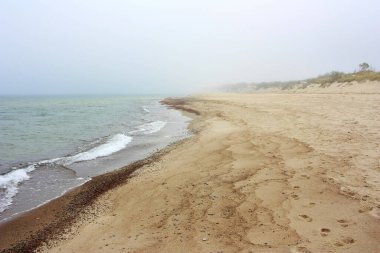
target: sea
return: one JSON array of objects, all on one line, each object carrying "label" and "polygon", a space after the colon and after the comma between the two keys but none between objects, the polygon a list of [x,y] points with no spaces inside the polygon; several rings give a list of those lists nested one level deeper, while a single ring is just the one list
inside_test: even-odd
[{"label": "sea", "polygon": [[174,142],[184,139],[190,135],[187,128],[190,119],[186,117],[176,110],[171,109],[159,102],[166,96],[2,96],[0,100],[0,222],[3,222],[24,212],[37,207],[88,181],[93,177],[119,168],[146,157]]}]

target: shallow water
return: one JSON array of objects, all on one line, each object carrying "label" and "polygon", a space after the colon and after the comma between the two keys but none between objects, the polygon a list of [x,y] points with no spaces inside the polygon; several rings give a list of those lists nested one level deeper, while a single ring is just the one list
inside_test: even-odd
[{"label": "shallow water", "polygon": [[76,96],[72,97],[0,97],[0,220],[32,208],[60,195],[69,189],[88,181],[91,177],[120,167],[134,161],[141,159],[172,142],[179,140],[187,136],[187,118],[183,116],[177,111],[168,109],[158,102],[164,97],[130,96],[101,96],[87,97]]}]

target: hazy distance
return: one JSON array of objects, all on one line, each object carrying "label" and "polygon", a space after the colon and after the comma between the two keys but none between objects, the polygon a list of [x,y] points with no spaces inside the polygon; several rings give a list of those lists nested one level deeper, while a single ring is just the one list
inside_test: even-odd
[{"label": "hazy distance", "polygon": [[252,82],[303,79],[334,70],[343,71],[353,71],[358,64],[364,61],[369,63],[378,70],[380,66],[380,2],[376,0],[316,0],[312,1],[298,0],[226,1],[220,0],[198,1],[141,0],[131,1],[70,0],[60,1],[39,0],[31,1],[0,1],[0,94],[129,94],[184,93],[201,91],[214,85],[244,81]]}]

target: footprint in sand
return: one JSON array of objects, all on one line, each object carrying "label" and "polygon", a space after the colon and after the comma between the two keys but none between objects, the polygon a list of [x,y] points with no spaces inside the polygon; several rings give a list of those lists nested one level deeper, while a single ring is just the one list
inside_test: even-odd
[{"label": "footprint in sand", "polygon": [[329,236],[328,235],[331,230],[327,228],[322,228],[321,231],[320,235],[323,237]]},{"label": "footprint in sand", "polygon": [[309,207],[307,208],[313,207],[317,204],[313,202],[308,202],[310,203],[306,203],[301,206],[305,207]]},{"label": "footprint in sand", "polygon": [[350,222],[344,219],[341,219],[336,221],[339,223],[340,223],[342,227],[347,227],[350,225],[348,223]]},{"label": "footprint in sand", "polygon": [[355,241],[353,238],[349,237],[345,237],[343,238],[339,241],[335,242],[334,245],[340,247],[346,245],[352,244],[356,242]]},{"label": "footprint in sand", "polygon": [[293,253],[312,253],[312,251],[311,251],[305,247],[303,246],[299,246],[295,248],[292,248],[291,251]]},{"label": "footprint in sand", "polygon": [[312,218],[307,215],[303,214],[302,214],[300,215],[299,216],[299,217],[308,222],[311,222],[312,220]]},{"label": "footprint in sand", "polygon": [[296,200],[300,199],[299,198],[299,196],[295,194],[292,194],[291,197]]}]

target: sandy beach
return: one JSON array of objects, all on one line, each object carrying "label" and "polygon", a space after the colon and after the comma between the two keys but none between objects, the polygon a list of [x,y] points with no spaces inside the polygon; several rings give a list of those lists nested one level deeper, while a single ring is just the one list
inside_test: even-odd
[{"label": "sandy beach", "polygon": [[245,1],[109,1],[0,1],[0,132],[0,253],[305,253],[380,253],[380,32],[380,1]]},{"label": "sandy beach", "polygon": [[[166,99],[166,103],[193,117],[190,127],[194,134],[191,138],[171,146],[151,158],[109,174],[99,177],[67,195],[22,217],[0,227],[2,238],[0,245],[2,252],[26,252],[37,248],[43,252],[289,252],[293,253],[320,252],[380,252],[380,93],[361,94],[356,92],[341,94],[212,94],[180,99]],[[83,199],[75,205],[71,204],[75,199]]]}]

